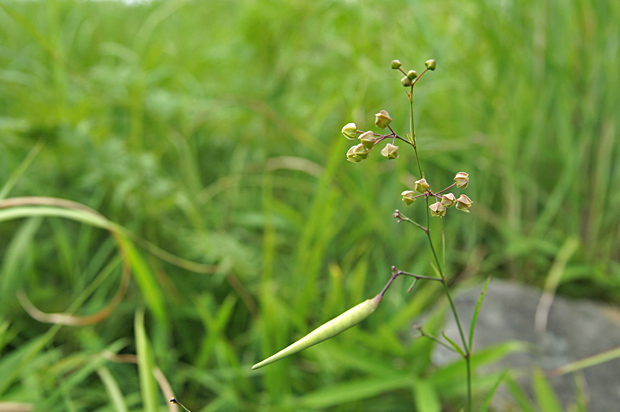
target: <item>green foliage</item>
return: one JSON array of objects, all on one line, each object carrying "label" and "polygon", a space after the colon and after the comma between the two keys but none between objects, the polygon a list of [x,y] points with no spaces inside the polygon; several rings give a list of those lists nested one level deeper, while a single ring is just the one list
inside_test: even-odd
[{"label": "green foliage", "polygon": [[[123,356],[139,353],[133,322],[145,307],[143,327],[153,361],[181,401],[192,410],[401,410],[410,404],[422,411],[437,410],[437,402],[464,396],[460,368],[432,369],[429,342],[409,340],[411,321],[438,301],[439,285],[417,285],[415,295],[393,293],[364,325],[271,368],[251,373],[249,367],[333,316],[375,294],[386,282],[393,261],[415,273],[431,274],[423,238],[395,224],[389,215],[402,204],[398,194],[418,179],[407,165],[370,156],[362,169],[345,161],[346,143],[337,132],[348,120],[361,124],[384,107],[406,130],[407,108],[385,106],[402,98],[402,88],[388,67],[395,55],[408,67],[431,55],[440,63],[431,81],[416,88],[416,131],[429,170],[450,179],[455,163],[470,173],[475,207],[468,219],[451,222],[446,273],[506,276],[542,285],[567,239],[579,239],[579,247],[564,264],[558,292],[620,300],[618,219],[620,170],[618,67],[620,62],[614,45],[620,13],[618,2],[592,2],[588,0],[503,2],[487,0],[370,3],[364,1],[264,2],[215,0],[148,2],[127,6],[119,2],[0,2],[0,197],[49,196],[81,202],[121,226],[129,255],[123,256],[103,222],[86,213],[54,207],[55,217],[38,207],[7,208],[0,224],[0,400],[33,404],[40,410],[143,410],[152,394],[142,398],[138,367]],[[134,276],[120,305],[96,324],[77,326],[40,323],[25,312],[14,294],[22,288],[38,310],[81,318],[106,309],[122,282],[123,258],[130,260]],[[498,379],[494,376],[473,386],[486,394]],[[153,245],[200,265],[189,265],[157,251]],[[358,383],[379,396],[363,398]],[[158,391],[156,402],[161,410],[168,400]],[[490,363],[507,351],[483,359]],[[481,265],[471,256],[486,256]]]}]

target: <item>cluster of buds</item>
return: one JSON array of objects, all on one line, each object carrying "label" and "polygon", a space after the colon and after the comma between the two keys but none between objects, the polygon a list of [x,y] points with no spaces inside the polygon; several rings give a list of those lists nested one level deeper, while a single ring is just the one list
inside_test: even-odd
[{"label": "cluster of buds", "polygon": [[465,172],[458,172],[454,178],[454,183],[441,191],[436,193],[432,192],[428,183],[425,178],[415,181],[414,190],[406,190],[401,193],[402,199],[407,205],[411,205],[417,198],[424,197],[434,197],[437,201],[429,206],[432,216],[443,217],[446,213],[447,209],[453,206],[457,209],[464,212],[469,213],[469,209],[474,202],[468,196],[461,194],[457,199],[453,193],[443,193],[455,186],[462,189],[466,188],[469,183],[469,175]]},{"label": "cluster of buds", "polygon": [[[351,140],[358,139],[360,143],[349,148],[347,155],[347,160],[357,163],[367,158],[370,151],[380,142],[388,138],[392,138],[392,143],[387,143],[385,147],[381,150],[381,154],[389,160],[398,158],[398,146],[394,145],[396,139],[400,137],[395,134],[390,128],[391,133],[386,135],[376,134],[371,131],[365,131],[358,130],[355,123],[348,123],[343,127],[341,132],[347,139]],[[382,110],[375,115],[375,125],[383,129],[389,128],[392,119],[386,110]]]},{"label": "cluster of buds", "polygon": [[[370,151],[382,141],[387,139],[388,143],[381,149],[381,155],[388,159],[397,159],[399,148],[395,143],[399,140],[416,148],[415,141],[415,136],[405,139],[397,135],[390,126],[392,119],[386,110],[381,110],[375,117],[375,125],[383,129],[389,129],[390,133],[384,135],[358,129],[355,123],[348,123],[342,129],[342,134],[349,140],[359,139],[359,143],[349,148],[347,152],[347,160],[356,163],[368,158]],[[473,202],[469,197],[463,194],[457,198],[454,194],[447,192],[454,186],[463,189],[469,185],[469,174],[464,172],[458,172],[455,177],[453,184],[438,192],[433,192],[429,184],[424,177],[416,182],[413,190],[406,190],[401,193],[403,201],[409,206],[418,198],[423,197],[427,198],[432,197],[436,201],[429,206],[431,216],[442,217],[446,214],[447,209],[453,206],[457,209],[467,213]],[[432,59],[425,62],[426,69],[419,74],[414,70],[405,71],[400,61],[394,59],[391,64],[392,69],[401,72],[404,76],[401,80],[402,85],[411,89],[406,93],[411,101],[414,86],[427,71],[434,71],[436,67],[436,61]]]},{"label": "cluster of buds", "polygon": [[[414,85],[418,76],[417,72],[414,70],[410,70],[406,72],[401,68],[402,64],[399,60],[393,60],[391,64],[391,68],[395,70],[399,70],[401,72],[405,75],[401,80],[401,82],[404,87],[410,87]],[[433,59],[425,61],[426,70],[434,71],[436,68],[436,61]]]}]

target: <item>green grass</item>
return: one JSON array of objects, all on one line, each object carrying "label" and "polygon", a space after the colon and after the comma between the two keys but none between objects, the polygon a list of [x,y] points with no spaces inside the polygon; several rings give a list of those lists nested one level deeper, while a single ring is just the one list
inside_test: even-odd
[{"label": "green grass", "polygon": [[[373,156],[361,166],[346,162],[347,141],[338,132],[350,120],[368,129],[377,111],[388,109],[399,132],[408,129],[407,100],[397,74],[388,68],[393,58],[419,71],[429,57],[438,60],[437,70],[415,88],[416,126],[421,157],[431,182],[450,182],[456,169],[470,172],[468,194],[475,202],[471,217],[447,217],[447,274],[457,282],[500,276],[543,286],[566,242],[580,242],[559,279],[559,293],[620,302],[619,142],[620,82],[617,77],[620,4],[585,0],[502,2],[487,0],[371,3],[366,1],[266,2],[241,1],[174,1],[131,6],[110,2],[0,2],[0,197],[51,196],[85,204],[128,231],[118,242],[93,221],[54,217],[12,217],[0,222],[0,402],[28,402],[45,411],[164,410],[168,395],[153,394],[147,374],[159,369],[181,402],[194,411],[403,410],[403,404],[432,412],[442,403],[460,405],[465,390],[460,369],[432,370],[429,342],[410,339],[414,318],[431,307],[446,308],[437,285],[419,284],[412,296],[404,293],[409,284],[400,281],[374,316],[336,339],[253,373],[250,366],[350,307],[376,294],[389,278],[391,264],[412,272],[431,274],[425,238],[389,217],[395,208],[406,209],[398,194],[416,180],[413,157],[394,164]],[[123,261],[132,268],[132,281],[120,304],[99,323],[77,327],[37,322],[24,311],[14,292],[22,289],[39,310],[87,316],[106,308],[121,283]],[[498,377],[478,380],[474,388],[492,389]],[[200,265],[193,265],[157,251],[152,245]]]}]

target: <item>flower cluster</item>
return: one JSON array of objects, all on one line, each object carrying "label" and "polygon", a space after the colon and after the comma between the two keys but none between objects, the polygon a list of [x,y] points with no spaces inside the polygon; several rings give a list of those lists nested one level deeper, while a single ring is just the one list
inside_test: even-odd
[{"label": "flower cluster", "polygon": [[401,193],[402,199],[407,205],[411,205],[417,198],[424,197],[433,197],[437,200],[429,206],[432,216],[443,217],[446,213],[447,208],[454,206],[459,210],[468,213],[473,202],[468,196],[461,194],[457,199],[453,193],[444,193],[455,186],[463,189],[467,187],[469,183],[469,175],[465,172],[458,172],[454,178],[454,183],[446,188],[436,193],[432,192],[428,183],[425,178],[415,181],[414,190],[406,190]]},{"label": "flower cluster", "polygon": [[382,110],[375,115],[375,125],[383,129],[388,128],[392,133],[383,135],[368,131],[364,131],[358,130],[355,123],[349,123],[342,128],[342,133],[348,140],[358,139],[360,143],[351,147],[347,153],[347,160],[357,163],[367,158],[370,152],[377,144],[385,139],[391,139],[391,143],[387,143],[385,147],[381,150],[381,154],[389,160],[398,158],[398,146],[394,145],[396,139],[404,140],[400,136],[396,135],[389,126],[392,120],[389,114],[386,110]]},{"label": "flower cluster", "polygon": [[[368,158],[370,151],[378,144],[384,140],[389,140],[381,151],[381,155],[390,160],[399,158],[399,148],[395,143],[399,140],[415,148],[418,165],[416,142],[412,119],[412,133],[407,135],[407,139],[397,135],[390,126],[392,119],[386,110],[381,110],[375,117],[375,125],[383,129],[389,129],[390,134],[380,134],[369,131],[358,130],[356,123],[347,123],[340,132],[349,140],[359,139],[359,143],[349,148],[347,152],[347,160],[356,163]],[[413,190],[406,190],[401,193],[403,201],[409,206],[419,197],[432,198],[436,201],[429,206],[431,216],[442,217],[446,214],[446,209],[454,206],[459,210],[469,213],[469,209],[473,203],[469,197],[463,194],[457,198],[453,193],[445,193],[454,186],[465,189],[469,182],[469,174],[464,172],[458,172],[455,177],[453,184],[435,194],[424,177],[416,182]],[[419,76],[415,70],[406,71],[401,68],[402,64],[397,60],[392,61],[391,68],[400,71],[404,76],[401,80],[402,85],[409,88],[407,95],[412,103],[413,87],[427,71],[434,71],[436,67],[436,61],[431,59],[425,62],[426,68]]]}]

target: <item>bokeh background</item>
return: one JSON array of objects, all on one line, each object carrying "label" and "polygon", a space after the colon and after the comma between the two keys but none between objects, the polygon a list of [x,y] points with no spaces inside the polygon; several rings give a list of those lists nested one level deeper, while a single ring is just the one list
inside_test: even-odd
[{"label": "bokeh background", "polygon": [[[619,2],[582,0],[292,1],[173,1],[125,3],[109,1],[5,1],[0,2],[0,199],[5,198],[0,223],[0,404],[46,411],[165,411],[170,390],[192,411],[424,411],[459,410],[465,389],[463,365],[432,366],[430,340],[414,339],[413,322],[426,311],[428,329],[434,331],[447,306],[436,284],[420,284],[407,296],[408,282],[397,280],[379,311],[364,323],[329,342],[255,372],[250,366],[346,309],[377,293],[389,278],[391,265],[419,274],[432,274],[425,236],[413,228],[397,224],[391,216],[396,207],[412,217],[423,217],[422,205],[404,206],[399,193],[418,179],[412,153],[402,148],[400,160],[387,162],[376,152],[359,165],[345,161],[349,143],[339,132],[350,120],[369,130],[379,109],[388,110],[399,133],[408,130],[408,100],[390,61],[399,58],[406,69],[423,70],[425,59],[437,59],[437,70],[426,74],[415,88],[417,142],[428,181],[448,186],[457,170],[470,172],[469,196],[476,203],[470,215],[454,212],[433,227],[446,233],[446,263],[453,288],[476,284],[491,275],[542,287],[563,249],[559,294],[620,302],[620,149]],[[476,396],[483,396],[496,378],[482,375],[475,380]],[[49,198],[70,200],[92,208],[108,221],[74,204],[57,204]],[[35,319],[28,301],[41,312],[66,314]],[[74,213],[65,217],[43,217],[42,207],[52,214],[61,209]],[[483,362],[494,361],[509,348],[488,352]],[[133,276],[124,292],[123,261]],[[45,197],[35,207],[27,196]]]}]

